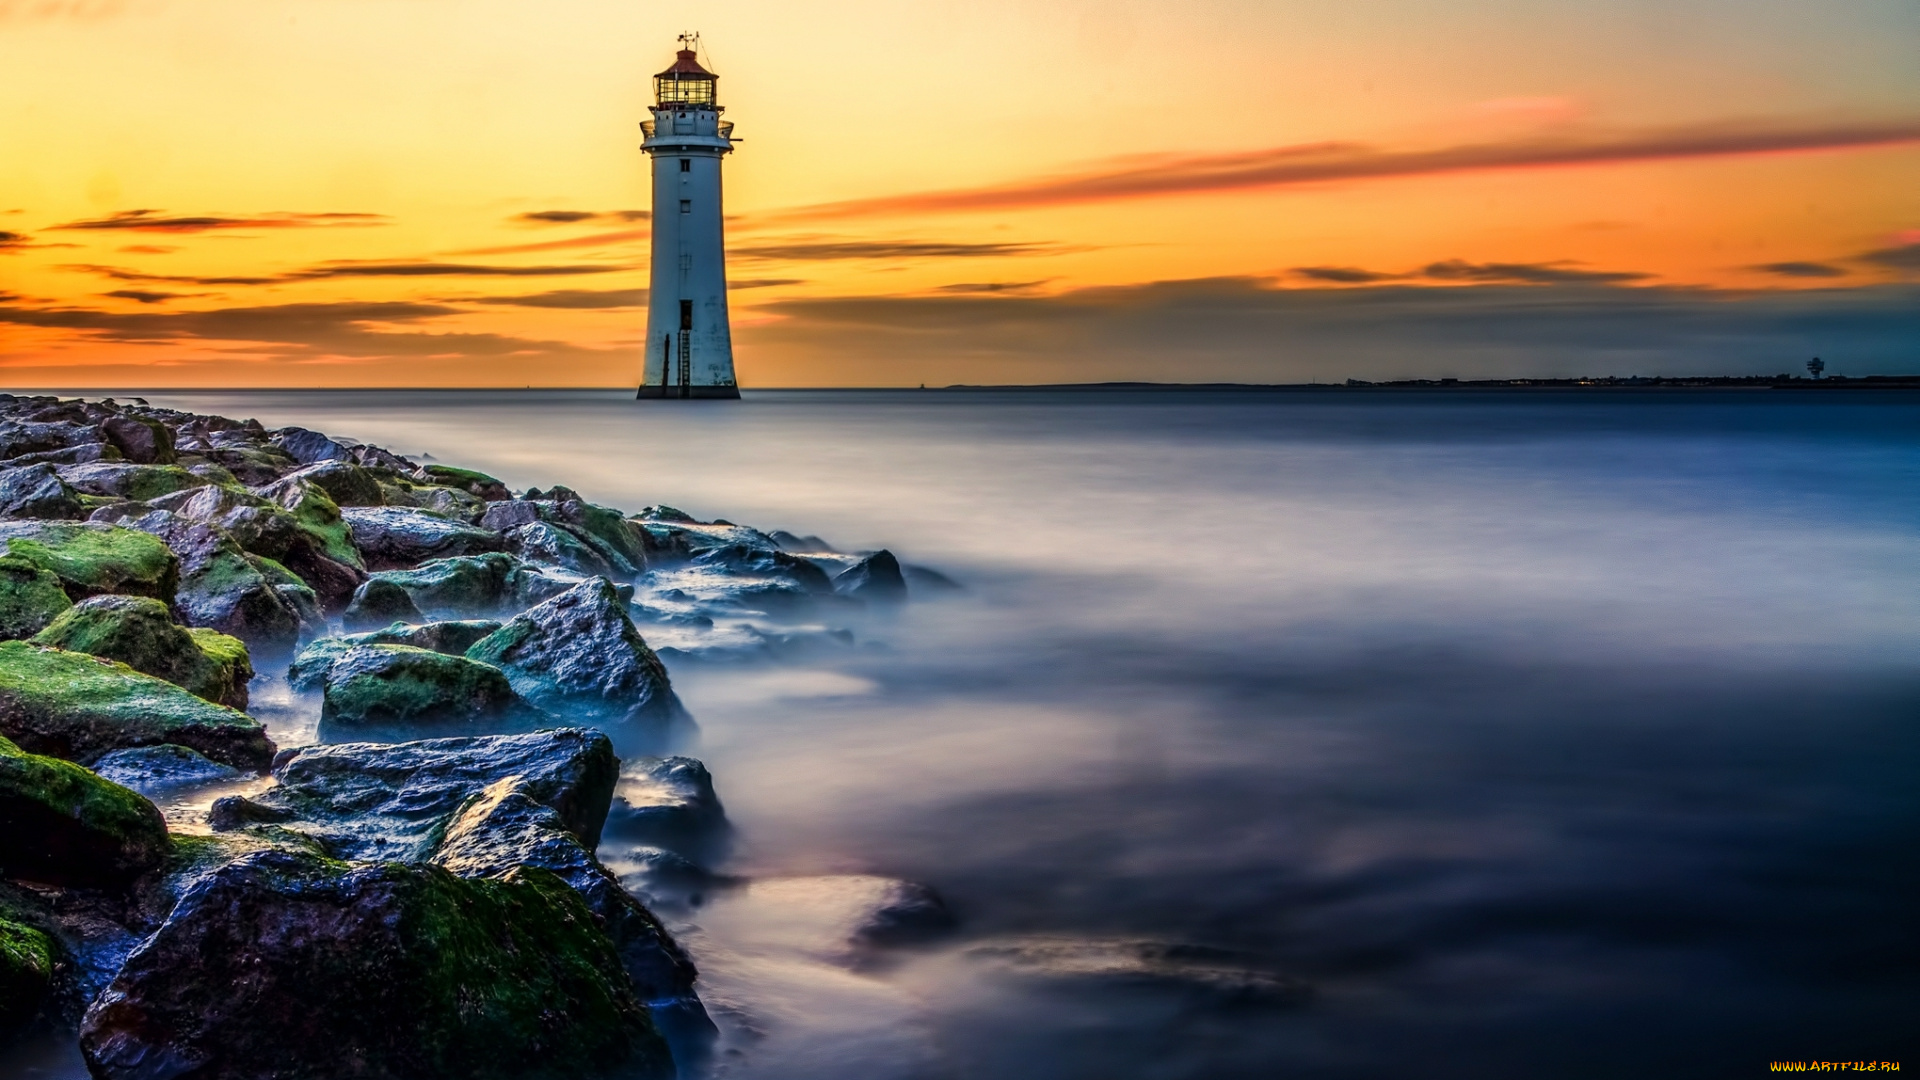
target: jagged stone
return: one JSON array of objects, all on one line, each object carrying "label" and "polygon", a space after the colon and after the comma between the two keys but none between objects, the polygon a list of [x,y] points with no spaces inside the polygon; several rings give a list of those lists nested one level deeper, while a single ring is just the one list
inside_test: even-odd
[{"label": "jagged stone", "polygon": [[160,421],[127,415],[110,416],[100,422],[99,429],[105,440],[116,448],[128,461],[143,464],[173,464],[176,459],[175,439],[172,432]]},{"label": "jagged stone", "polygon": [[907,585],[896,557],[889,551],[883,549],[868,556],[833,579],[833,586],[836,592],[872,603],[893,604],[904,602],[907,598]]},{"label": "jagged stone", "polygon": [[343,625],[348,631],[359,631],[383,627],[396,621],[409,622],[421,622],[426,618],[416,605],[408,591],[393,581],[381,578],[371,578],[357,588],[342,617]]},{"label": "jagged stone", "polygon": [[8,876],[57,885],[121,886],[160,866],[169,851],[167,829],[158,809],[145,798],[68,761],[24,752],[14,742],[0,737],[0,871]]},{"label": "jagged stone", "polygon": [[8,536],[8,555],[56,575],[71,600],[112,593],[152,597],[171,604],[180,578],[180,562],[162,541],[138,530],[96,523],[48,523],[0,522],[0,535]]},{"label": "jagged stone", "polygon": [[0,555],[0,639],[12,640],[31,636],[43,629],[72,604],[56,575],[25,560]]},{"label": "jagged stone", "polygon": [[385,506],[347,508],[341,512],[351,527],[353,540],[370,570],[387,570],[411,568],[427,560],[501,551],[502,541],[497,533],[419,509]]},{"label": "jagged stone", "polygon": [[322,725],[334,732],[360,730],[417,732],[434,729],[476,733],[526,729],[547,718],[520,698],[499,668],[467,659],[403,645],[359,645],[348,650],[329,666],[323,678]]},{"label": "jagged stone", "polygon": [[246,709],[252,669],[244,642],[205,628],[189,629],[175,624],[167,606],[151,598],[110,595],[90,598],[62,613],[31,640],[37,644],[116,660],[146,674],[171,682],[206,700],[241,710]]},{"label": "jagged stone", "polygon": [[63,480],[52,464],[40,464],[0,470],[0,516],[57,520],[76,520],[86,517],[88,512],[77,492]]},{"label": "jagged stone", "polygon": [[524,612],[469,649],[466,656],[501,668],[522,696],[542,709],[566,721],[620,727],[658,728],[676,717],[680,711],[664,666],[644,641],[626,611],[626,602],[611,582],[596,577]]}]

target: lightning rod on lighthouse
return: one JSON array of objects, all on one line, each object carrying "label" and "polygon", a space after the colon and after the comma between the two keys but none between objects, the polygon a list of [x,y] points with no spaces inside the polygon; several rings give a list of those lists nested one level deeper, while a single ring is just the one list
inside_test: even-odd
[{"label": "lightning rod on lighthouse", "polygon": [[698,36],[683,34],[674,64],[654,77],[656,100],[650,121],[642,122],[644,152],[651,157],[653,189],[651,226],[652,250],[647,339],[639,398],[739,398],[732,357],[724,251],[721,172],[722,157],[733,149],[732,122],[722,121],[716,94],[717,77],[697,60]]}]

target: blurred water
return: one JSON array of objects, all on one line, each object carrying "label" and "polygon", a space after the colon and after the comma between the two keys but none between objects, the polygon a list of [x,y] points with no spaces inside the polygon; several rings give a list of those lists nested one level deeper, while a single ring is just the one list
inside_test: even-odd
[{"label": "blurred water", "polygon": [[[738,403],[634,403],[618,392],[252,392],[148,394],[154,403],[320,429],[634,510],[652,503],[895,553],[963,580],[969,591],[864,627],[855,646],[799,663],[675,667],[738,837],[729,871],[753,878],[875,873],[933,885],[961,916],[955,937],[876,969],[837,961],[792,893],[731,890],[676,918],[729,1038],[717,1072],[747,1077],[1261,1077],[1750,1075],[1774,1059],[1895,1060],[1915,1047],[1920,985],[1920,591],[1920,401],[1890,394],[1334,394],[761,392]],[[1036,936],[1082,943],[1145,940],[1222,949],[1239,965],[1309,983],[1305,1004],[1226,1000],[1174,982],[1037,976],[994,962],[981,944]]]}]

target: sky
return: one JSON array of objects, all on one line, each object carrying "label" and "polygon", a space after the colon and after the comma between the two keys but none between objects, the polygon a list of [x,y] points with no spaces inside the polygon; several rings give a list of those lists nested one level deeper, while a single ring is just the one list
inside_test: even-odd
[{"label": "sky", "polygon": [[1912,0],[1027,0],[668,3],[588,0],[0,0],[0,386],[71,388],[229,386],[619,386],[638,381],[648,263],[648,167],[637,129],[680,32],[697,30],[740,144],[724,166],[737,375],[745,387],[1160,381],[1294,382],[1384,378],[1786,372],[1820,354],[1833,374],[1920,373],[1920,9]]}]

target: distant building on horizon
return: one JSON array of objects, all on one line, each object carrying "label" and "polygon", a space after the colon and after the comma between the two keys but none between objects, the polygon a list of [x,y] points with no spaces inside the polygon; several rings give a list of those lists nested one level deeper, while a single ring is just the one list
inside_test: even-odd
[{"label": "distant building on horizon", "polygon": [[721,171],[722,157],[732,149],[732,123],[719,120],[723,109],[716,101],[717,76],[703,68],[697,59],[698,35],[681,35],[675,64],[654,77],[656,100],[650,121],[642,122],[643,150],[652,158],[652,251],[647,336],[639,398],[739,398],[731,346],[724,249]]}]

